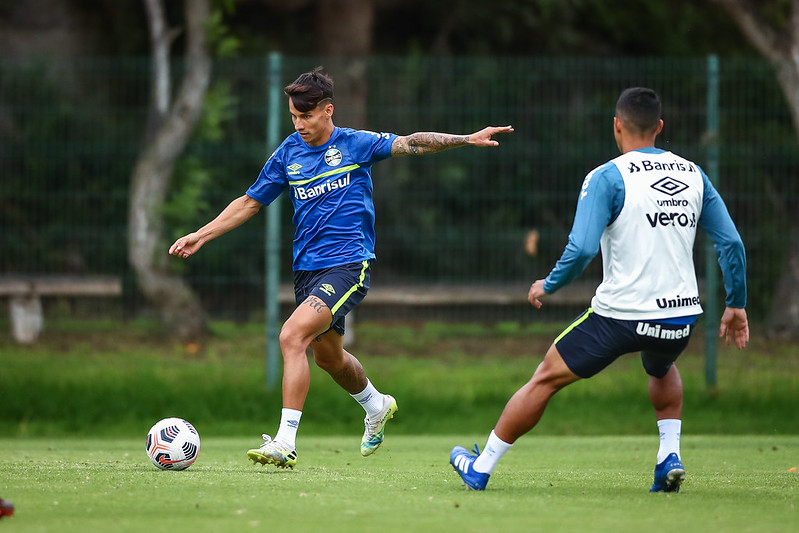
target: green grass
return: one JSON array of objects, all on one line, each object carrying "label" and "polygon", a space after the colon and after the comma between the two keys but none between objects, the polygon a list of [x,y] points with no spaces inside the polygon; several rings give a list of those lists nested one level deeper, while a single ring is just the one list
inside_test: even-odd
[{"label": "green grass", "polygon": [[485,441],[485,435],[456,436],[388,435],[384,447],[373,457],[361,458],[358,452],[359,433],[342,437],[301,437],[299,465],[293,471],[250,465],[243,452],[256,443],[251,438],[204,438],[198,462],[184,472],[157,471],[145,456],[143,439],[0,439],[0,495],[16,504],[16,515],[0,522],[0,529],[17,532],[47,531],[72,532],[208,531],[353,532],[457,531],[462,532],[568,531],[631,532],[665,530],[745,532],[796,532],[799,497],[799,473],[788,471],[799,463],[799,436],[684,436],[683,456],[688,476],[680,494],[649,494],[657,436],[593,437],[527,435],[502,460],[484,493],[466,491],[447,462],[451,446]]},{"label": "green grass", "polygon": [[[204,428],[207,436],[259,434],[276,430],[281,404],[279,387],[266,390],[263,330],[253,325],[213,323],[215,335],[200,353],[192,353],[141,323],[52,322],[39,343],[21,347],[8,338],[0,338],[0,435],[24,437],[77,435],[114,436],[144,434],[156,419],[179,415]],[[446,434],[490,430],[508,398],[530,377],[561,324],[436,324],[383,326],[365,323],[356,328],[356,343],[350,350],[360,358],[376,387],[397,397],[402,414],[393,431],[397,434]],[[797,434],[795,407],[799,402],[799,350],[791,344],[776,344],[757,338],[747,351],[720,348],[718,387],[711,389],[704,384],[703,340],[698,336],[678,362],[685,384],[685,432],[712,434]],[[577,383],[560,392],[552,401],[537,432],[551,435],[651,434],[654,423],[647,393],[647,380],[637,357],[625,356],[595,378]],[[312,364],[312,384],[303,415],[303,434],[336,435],[359,431],[363,414],[358,406],[326,375]]]},{"label": "green grass", "polygon": [[[541,423],[506,455],[484,493],[467,492],[447,463],[452,445],[482,445],[509,396],[529,378],[561,324],[359,324],[353,348],[377,387],[396,396],[401,410],[389,426],[385,446],[373,457],[363,459],[358,452],[364,412],[321,371],[312,366],[312,382],[298,441],[300,460],[295,472],[249,465],[244,450],[259,444],[259,434],[276,430],[281,405],[280,391],[265,389],[263,328],[259,325],[212,323],[214,335],[198,354],[173,342],[152,324],[55,320],[36,344],[22,347],[0,334],[0,496],[16,504],[17,514],[0,522],[1,531],[161,531],[392,532],[450,530],[454,532],[574,531],[633,532],[673,529],[688,531],[796,532],[799,476],[799,431],[795,413],[799,400],[799,351],[795,345],[773,343],[755,334],[747,351],[719,348],[718,387],[708,388],[704,382],[703,339],[698,335],[678,362],[686,386],[682,448],[688,478],[680,495],[649,494],[658,436],[647,394],[647,381],[637,357],[623,357],[598,377],[569,386],[553,399]],[[166,416],[184,416],[198,428],[203,440],[199,461],[185,472],[158,472],[143,452],[146,432],[155,421]]]}]

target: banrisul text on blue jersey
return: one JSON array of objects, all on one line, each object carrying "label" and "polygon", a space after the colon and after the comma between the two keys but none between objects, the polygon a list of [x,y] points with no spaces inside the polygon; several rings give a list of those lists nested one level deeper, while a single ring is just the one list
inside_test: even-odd
[{"label": "banrisul text on blue jersey", "polygon": [[349,185],[351,180],[349,172],[344,177],[328,181],[324,183],[309,187],[296,186],[293,190],[295,198],[302,200],[304,200],[316,197],[331,191],[343,188]]}]

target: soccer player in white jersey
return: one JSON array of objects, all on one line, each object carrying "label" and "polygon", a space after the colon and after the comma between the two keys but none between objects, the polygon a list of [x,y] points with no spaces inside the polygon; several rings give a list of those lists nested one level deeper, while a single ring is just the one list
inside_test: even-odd
[{"label": "soccer player in white jersey", "polygon": [[541,300],[577,278],[601,248],[604,275],[588,310],[571,323],[554,341],[530,380],[509,399],[481,454],[476,445],[474,454],[459,445],[452,449],[449,461],[469,489],[483,490],[500,459],[519,437],[536,427],[550,398],[562,388],[578,380],[594,376],[624,353],[641,352],[642,365],[649,376],[649,395],[655,411],[660,438],[651,492],[678,492],[685,475],[679,450],[683,389],[681,378],[674,362],[686,346],[701,310],[692,253],[697,226],[701,226],[710,236],[718,254],[726,292],[726,308],[721,319],[719,334],[744,349],[749,339],[746,305],[746,258],[743,244],[723,201],[705,174],[696,164],[673,153],[655,148],[655,139],[663,128],[660,99],[652,89],[637,87],[623,91],[618,100],[613,121],[614,134],[621,155],[587,174],[578,198],[573,226],[562,256],[547,277],[533,282],[527,300],[538,309],[542,306]]},{"label": "soccer player in white jersey", "polygon": [[244,195],[234,200],[213,220],[198,230],[180,238],[170,248],[168,253],[184,259],[195,253],[207,242],[241,225],[286,190],[294,206],[295,237],[293,247],[293,262],[296,308],[282,327],[279,338],[284,364],[282,387],[283,408],[278,429],[274,439],[264,433],[262,445],[247,452],[249,458],[258,463],[293,468],[297,461],[296,435],[310,383],[310,372],[305,350],[310,346],[316,363],[361,404],[366,413],[360,450],[363,457],[373,454],[383,441],[385,425],[397,410],[397,403],[391,395],[380,393],[367,377],[359,360],[343,348],[345,315],[363,299],[369,287],[370,266],[375,257],[374,213],[371,172],[372,164],[391,156],[432,153],[467,145],[493,147],[499,144],[492,135],[513,131],[512,126],[488,127],[469,135],[423,132],[402,136],[336,127],[333,122],[333,80],[319,68],[301,75],[284,89],[295,132],[284,140],[266,162],[257,179]]}]

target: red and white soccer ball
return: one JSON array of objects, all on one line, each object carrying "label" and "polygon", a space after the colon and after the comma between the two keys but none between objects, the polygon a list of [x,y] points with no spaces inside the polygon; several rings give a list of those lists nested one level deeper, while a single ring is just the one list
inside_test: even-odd
[{"label": "red and white soccer ball", "polygon": [[163,419],[156,423],[148,432],[146,444],[146,451],[153,464],[161,470],[184,470],[193,464],[197,458],[200,450],[200,438],[196,429],[187,420],[173,417]]}]

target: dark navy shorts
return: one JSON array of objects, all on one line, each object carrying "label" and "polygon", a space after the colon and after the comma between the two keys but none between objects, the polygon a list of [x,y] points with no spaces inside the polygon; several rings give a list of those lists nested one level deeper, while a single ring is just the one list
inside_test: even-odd
[{"label": "dark navy shorts", "polygon": [[322,300],[328,307],[333,315],[331,326],[325,333],[331,329],[343,336],[345,331],[345,315],[364,299],[369,287],[371,261],[366,261],[351,263],[324,269],[312,271],[294,271],[294,279],[295,301],[298,306],[310,296],[315,296]]},{"label": "dark navy shorts", "polygon": [[647,374],[657,378],[664,377],[673,363],[684,350],[687,345],[695,324],[671,324],[654,321],[621,320],[604,317],[596,314],[590,307],[566,328],[556,339],[554,343],[568,368],[579,377],[588,378],[598,373],[622,355],[640,351],[643,365]]}]

